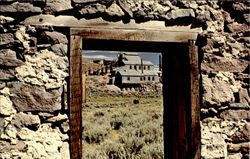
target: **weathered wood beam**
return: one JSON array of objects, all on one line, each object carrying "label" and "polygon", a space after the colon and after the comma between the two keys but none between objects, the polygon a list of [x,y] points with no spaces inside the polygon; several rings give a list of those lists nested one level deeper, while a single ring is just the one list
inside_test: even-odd
[{"label": "weathered wood beam", "polygon": [[190,155],[192,159],[200,159],[200,154],[201,150],[200,146],[201,146],[200,142],[201,138],[200,129],[200,99],[199,92],[200,94],[199,87],[199,73],[198,54],[198,48],[195,44],[195,41],[190,40],[188,46],[189,44],[189,51],[190,79],[190,100],[191,112],[190,110],[191,116],[190,114],[191,120],[191,128],[190,151]]},{"label": "weathered wood beam", "polygon": [[70,57],[69,61],[70,65],[70,91],[69,89],[70,95],[70,101],[69,105],[70,115],[70,151],[71,159],[82,159],[82,119],[82,111],[81,107],[82,103],[82,50],[81,52],[82,44],[82,37],[74,35],[70,35]]}]

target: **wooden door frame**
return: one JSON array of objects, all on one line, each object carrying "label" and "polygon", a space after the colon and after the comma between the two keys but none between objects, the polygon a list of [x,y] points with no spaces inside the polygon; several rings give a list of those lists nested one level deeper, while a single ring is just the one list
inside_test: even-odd
[{"label": "wooden door frame", "polygon": [[[88,27],[86,28],[70,28],[70,86],[70,100],[69,104],[70,112],[70,153],[72,159],[78,159],[82,158],[82,110],[81,108],[83,99],[82,86],[86,85],[82,81],[82,39],[116,40],[123,41],[130,41],[134,42],[138,41],[151,43],[156,42],[167,43],[165,44],[173,43],[187,46],[186,49],[182,49],[182,54],[187,55],[185,60],[188,68],[182,67],[189,72],[185,75],[186,81],[182,81],[182,74],[178,75],[181,82],[186,82],[185,87],[186,97],[181,97],[181,101],[183,99],[185,104],[182,107],[176,97],[176,101],[172,100],[164,99],[164,145],[169,145],[164,147],[165,158],[172,159],[181,158],[200,159],[200,113],[199,80],[198,50],[195,43],[198,33],[189,31],[170,31],[147,29],[142,30],[140,29],[122,28]],[[168,46],[173,53],[163,53],[163,55],[173,55],[168,57],[177,59],[178,60],[172,63],[170,59],[164,66],[168,68],[175,68],[178,61],[181,62],[178,58],[182,58],[182,56],[175,56],[177,50],[171,49],[171,46]],[[163,78],[163,83],[166,83],[162,90],[165,92],[170,89],[174,89],[174,87],[168,87],[167,84],[174,84],[167,78],[165,73],[165,78]],[[163,92],[163,95],[170,99],[175,97],[170,95],[173,93],[167,93],[165,96]],[[178,97],[181,92],[175,91]],[[169,102],[173,105],[171,106],[167,106]],[[171,76],[177,76],[174,72]],[[163,64],[165,63],[163,59]]]}]

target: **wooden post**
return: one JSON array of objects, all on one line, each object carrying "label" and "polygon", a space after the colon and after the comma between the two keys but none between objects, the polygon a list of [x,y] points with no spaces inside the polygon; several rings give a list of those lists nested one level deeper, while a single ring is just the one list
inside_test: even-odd
[{"label": "wooden post", "polygon": [[82,116],[82,111],[81,107],[82,103],[82,54],[81,50],[82,46],[82,37],[74,35],[71,35],[70,42],[70,72],[70,104],[69,108],[70,110],[70,153],[71,159],[82,159]]},{"label": "wooden post", "polygon": [[163,53],[163,78],[164,122],[164,151],[166,159],[200,159],[200,128],[199,121],[200,123],[199,104],[199,81],[198,76],[199,72],[198,65],[198,57],[197,48],[194,44],[194,42],[190,42],[189,44],[174,44],[166,49],[168,51]]},{"label": "wooden post", "polygon": [[199,73],[198,54],[198,48],[199,47],[195,46],[195,41],[191,40],[189,42],[189,53],[190,73],[190,95],[191,115],[191,137],[190,141],[191,141],[190,155],[192,158],[193,159],[200,159],[200,151],[201,153],[200,142],[201,137],[200,130],[200,105],[199,86]]}]

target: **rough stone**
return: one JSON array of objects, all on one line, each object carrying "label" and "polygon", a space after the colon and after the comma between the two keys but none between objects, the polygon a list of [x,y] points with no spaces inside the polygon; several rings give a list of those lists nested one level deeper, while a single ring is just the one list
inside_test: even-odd
[{"label": "rough stone", "polygon": [[61,93],[62,93],[61,89],[59,89],[47,91],[42,87],[29,85],[21,82],[11,82],[10,87],[11,85],[10,91],[13,95],[12,94],[11,99],[15,106],[18,111],[38,111],[53,112],[61,109]]},{"label": "rough stone", "polygon": [[201,70],[206,72],[215,71],[232,72],[242,72],[248,67],[249,63],[248,61],[244,60],[235,59],[228,57],[221,57],[211,54],[209,54],[205,53],[202,62],[201,66]]},{"label": "rough stone", "polygon": [[13,34],[9,33],[4,33],[6,34],[0,34],[0,46],[3,45],[10,44],[8,43],[13,43],[14,42],[14,38]]},{"label": "rough stone", "polygon": [[250,108],[250,105],[247,103],[231,103],[229,104],[230,108]]},{"label": "rough stone", "polygon": [[61,129],[63,133],[66,133],[70,130],[69,123],[70,122],[66,121],[61,124]]},{"label": "rough stone", "polygon": [[5,95],[0,95],[0,102],[1,100],[0,105],[0,115],[7,116],[9,116],[16,113],[16,110],[15,110],[11,101],[9,98],[4,96]]},{"label": "rough stone", "polygon": [[71,5],[71,0],[47,0],[46,3],[46,7],[44,9],[46,13],[51,13],[49,14],[56,12],[60,12],[74,8]]},{"label": "rough stone", "polygon": [[0,13],[8,13],[23,12],[36,13],[40,13],[42,12],[41,8],[37,7],[34,7],[32,4],[28,3],[23,3],[15,2],[9,5],[1,5],[0,8]]},{"label": "rough stone", "polygon": [[247,24],[249,24],[250,22],[250,14],[244,14],[243,16]]},{"label": "rough stone", "polygon": [[105,13],[104,12],[106,8],[106,6],[99,4],[89,4],[91,5],[84,6],[79,12],[80,14],[86,17],[91,17],[89,16],[93,17],[97,17],[101,16],[101,13]]},{"label": "rough stone", "polygon": [[237,153],[235,154],[230,154],[228,155],[228,159],[242,159],[242,154],[241,153]]},{"label": "rough stone", "polygon": [[235,143],[237,144],[229,143],[228,146],[228,150],[232,152],[240,152],[241,151],[245,153],[248,153],[250,148],[250,142],[245,142],[243,143]]},{"label": "rough stone", "polygon": [[118,18],[119,18],[125,15],[125,14],[121,8],[115,3],[112,4],[112,5],[105,10],[106,14],[111,17]]},{"label": "rough stone", "polygon": [[25,59],[26,61],[24,65],[15,68],[17,80],[33,84],[33,85],[44,86],[45,84],[46,89],[53,89],[62,87],[62,86],[65,81],[65,77],[69,76],[68,75],[68,58],[64,56],[64,57],[57,56],[54,52],[49,51],[46,49],[47,50],[42,50],[32,55],[25,55]]},{"label": "rough stone", "polygon": [[51,46],[49,49],[50,50],[56,54],[56,55],[61,56],[67,56],[67,54],[68,46],[61,43],[60,44],[56,44]]},{"label": "rough stone", "polygon": [[68,116],[65,114],[59,114],[59,115],[52,117],[46,120],[48,122],[52,122],[52,123],[64,121],[68,119]]},{"label": "rough stone", "polygon": [[10,80],[15,78],[15,73],[14,69],[1,69],[0,67],[0,80]]},{"label": "rough stone", "polygon": [[67,142],[63,142],[62,148],[60,150],[62,159],[69,159],[70,158],[69,147],[69,143]]},{"label": "rough stone", "polygon": [[[233,137],[231,137],[233,142],[235,143],[244,142],[249,142],[250,140],[250,132],[249,134],[250,130],[250,123],[246,123],[245,126],[244,126],[236,131],[236,133],[231,136]],[[249,119],[250,113],[246,113],[244,114],[248,115],[248,119]],[[238,117],[240,118],[243,116]]]},{"label": "rough stone", "polygon": [[0,67],[1,65],[4,66],[11,66],[16,67],[21,65],[24,63],[21,60],[17,59],[16,54],[16,52],[9,49],[4,49],[0,50]]},{"label": "rough stone", "polygon": [[21,112],[17,114],[16,114],[13,119],[12,122],[12,124],[16,126],[18,128],[26,127],[33,128],[38,128],[38,127],[40,124],[40,120],[38,115],[26,114],[22,112]]},{"label": "rough stone", "polygon": [[64,34],[57,32],[53,31],[55,32],[44,31],[46,32],[44,32],[41,34],[42,40],[44,40],[48,43],[53,45],[56,44],[60,44],[60,43],[64,44],[68,44],[68,42],[67,38]]},{"label": "rough stone", "polygon": [[211,21],[211,16],[209,11],[205,11],[204,13],[201,13],[197,15],[196,19],[201,22],[203,23],[207,21]]},{"label": "rough stone", "polygon": [[227,110],[223,111],[220,115],[220,117],[226,120],[234,121],[243,120],[248,120],[250,115],[250,112],[246,110]]},{"label": "rough stone", "polygon": [[0,15],[0,24],[7,24],[14,21],[14,18],[10,17],[8,17]]},{"label": "rough stone", "polygon": [[3,118],[0,118],[0,137],[1,135],[4,131],[5,121]]},{"label": "rough stone", "polygon": [[233,77],[233,74],[228,72],[220,72],[214,77],[210,78],[209,79],[207,75],[202,75],[202,83],[204,91],[203,96],[203,106],[216,105],[220,106],[225,104],[232,103],[233,103],[235,99],[234,94],[236,92],[238,92],[241,86],[240,82],[235,80]]},{"label": "rough stone", "polygon": [[45,120],[54,116],[54,114],[45,112],[39,112],[38,114],[41,119],[44,120]]},{"label": "rough stone", "polygon": [[227,25],[226,25],[228,30],[232,33],[235,33],[233,34],[238,33],[243,33],[247,32],[249,28],[247,24],[240,24],[235,22]]},{"label": "rough stone", "polygon": [[176,10],[172,10],[171,12],[167,13],[168,14],[164,17],[168,20],[175,20],[179,18],[193,18],[195,17],[195,13],[194,13],[193,9],[180,9]]},{"label": "rough stone", "polygon": [[72,0],[72,2],[76,3],[74,4],[83,5],[89,3],[101,2],[99,1],[101,0]]},{"label": "rough stone", "polygon": [[244,103],[249,104],[250,103],[249,92],[247,89],[241,88],[239,92],[239,101],[240,103]]},{"label": "rough stone", "polygon": [[132,11],[127,2],[127,0],[117,0],[118,5],[119,5],[125,14],[127,14],[131,19],[133,16],[133,15]]}]

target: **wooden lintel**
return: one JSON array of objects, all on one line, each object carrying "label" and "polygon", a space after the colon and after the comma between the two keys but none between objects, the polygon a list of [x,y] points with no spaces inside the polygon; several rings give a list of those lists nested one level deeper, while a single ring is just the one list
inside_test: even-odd
[{"label": "wooden lintel", "polygon": [[190,40],[196,40],[197,38],[198,33],[191,32],[177,31],[168,31],[150,30],[144,31],[146,30],[128,29],[112,29],[94,28],[88,29],[90,28],[75,28],[73,29],[72,30],[72,34],[75,35],[79,35],[83,37],[85,39],[94,39],[111,40],[132,41],[153,42],[169,42],[182,43],[186,43]]}]

